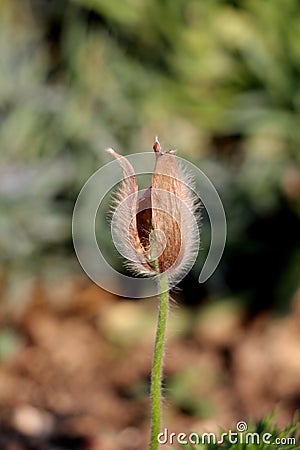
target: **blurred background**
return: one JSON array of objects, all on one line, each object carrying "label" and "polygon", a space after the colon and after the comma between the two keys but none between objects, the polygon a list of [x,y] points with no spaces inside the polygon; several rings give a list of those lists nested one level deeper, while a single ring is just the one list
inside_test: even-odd
[{"label": "blurred background", "polygon": [[2,0],[0,4],[0,424],[0,449],[66,449],[123,450],[145,449],[149,433],[149,377],[157,310],[156,300],[133,301],[116,298],[92,284],[76,261],[71,238],[71,218],[76,197],[87,178],[110,159],[102,150],[109,146],[124,154],[151,151],[154,135],[158,135],[165,149],[177,148],[178,155],[196,164],[214,183],[224,204],[228,226],[228,237],[224,256],[214,276],[202,286],[196,280],[210,243],[210,227],[203,210],[201,259],[174,294],[165,367],[165,424],[172,431],[212,431],[219,426],[228,427],[249,416],[255,421],[278,406],[277,420],[285,426],[300,406],[300,151],[300,7],[298,1],[214,0],[208,2],[193,0],[115,0]]}]

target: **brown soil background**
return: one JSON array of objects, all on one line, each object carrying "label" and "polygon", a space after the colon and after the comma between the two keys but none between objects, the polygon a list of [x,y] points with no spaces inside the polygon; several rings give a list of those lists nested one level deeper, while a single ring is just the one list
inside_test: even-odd
[{"label": "brown soil background", "polygon": [[[0,450],[62,450],[66,449],[115,450],[141,450],[146,448],[149,437],[149,384],[157,311],[157,300],[131,301],[113,297],[85,279],[71,277],[50,286],[42,282],[35,283],[28,303],[17,311],[1,303],[1,333],[13,333],[15,346],[2,360],[0,368]],[[165,359],[165,378],[164,425],[171,432],[199,432],[233,428],[237,422],[251,417],[254,421],[271,412],[278,406],[276,421],[283,426],[291,421],[300,403],[300,291],[294,298],[289,315],[279,318],[264,313],[249,321],[240,307],[232,301],[215,302],[209,301],[201,306],[189,309],[173,303],[169,319],[167,348]]]}]

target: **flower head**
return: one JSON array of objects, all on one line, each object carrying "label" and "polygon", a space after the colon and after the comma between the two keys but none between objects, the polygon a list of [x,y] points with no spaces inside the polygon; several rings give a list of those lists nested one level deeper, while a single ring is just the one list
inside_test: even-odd
[{"label": "flower head", "polygon": [[151,186],[145,190],[142,196],[138,199],[138,187],[134,170],[128,160],[111,149],[107,149],[117,160],[121,167],[123,174],[121,186],[116,196],[115,209],[118,213],[113,225],[117,230],[117,234],[125,251],[130,266],[137,273],[150,276],[169,271],[169,277],[176,279],[195,255],[198,247],[194,245],[198,237],[198,229],[192,224],[196,223],[190,218],[195,216],[196,206],[190,188],[191,182],[180,168],[174,150],[163,152],[157,137],[152,147],[156,157]]}]

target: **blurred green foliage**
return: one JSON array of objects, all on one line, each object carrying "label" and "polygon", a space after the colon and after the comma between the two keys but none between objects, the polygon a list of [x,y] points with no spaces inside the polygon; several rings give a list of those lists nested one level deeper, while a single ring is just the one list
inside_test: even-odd
[{"label": "blurred green foliage", "polygon": [[[1,54],[0,77],[0,242],[1,265],[4,269],[17,267],[41,270],[49,260],[73,255],[71,243],[71,215],[75,199],[83,183],[101,165],[108,160],[101,151],[109,145],[123,153],[149,151],[155,133],[166,147],[174,147],[204,170],[216,186],[225,205],[229,231],[227,249],[222,263],[210,286],[211,292],[242,293],[258,302],[269,296],[272,302],[285,303],[292,295],[298,283],[300,194],[300,7],[298,1],[229,0],[204,2],[192,0],[130,0],[108,2],[104,0],[28,0],[20,5],[19,0],[2,0],[0,7],[0,44]],[[209,225],[205,220],[202,231],[204,254],[208,246]]]}]

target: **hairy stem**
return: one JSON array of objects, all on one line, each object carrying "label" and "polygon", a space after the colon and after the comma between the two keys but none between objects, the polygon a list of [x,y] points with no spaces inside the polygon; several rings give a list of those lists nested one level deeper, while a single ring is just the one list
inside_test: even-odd
[{"label": "hairy stem", "polygon": [[158,320],[155,345],[152,369],[151,386],[151,438],[149,450],[158,450],[158,434],[160,433],[161,423],[162,392],[162,384],[163,362],[165,338],[169,305],[168,282],[167,275],[161,273],[159,282],[161,294],[160,299]]}]

